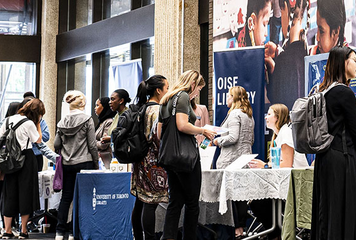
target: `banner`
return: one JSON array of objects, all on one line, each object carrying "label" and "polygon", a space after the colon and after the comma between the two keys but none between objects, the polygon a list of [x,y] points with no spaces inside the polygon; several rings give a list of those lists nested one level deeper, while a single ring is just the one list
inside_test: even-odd
[{"label": "banner", "polygon": [[128,92],[131,99],[133,99],[136,95],[139,83],[142,81],[142,59],[137,59],[139,60],[135,60],[127,62],[121,63],[117,65],[112,66],[113,76],[114,80],[110,85],[109,93],[110,91],[110,93],[117,89],[124,89]]},{"label": "banner", "polygon": [[214,104],[215,108],[214,115],[214,126],[220,126],[227,114],[228,110],[227,103],[228,89],[236,85],[244,87],[247,92],[253,111],[253,115],[255,122],[254,137],[255,141],[252,149],[253,153],[259,153],[258,159],[265,159],[265,148],[264,131],[265,127],[264,112],[265,104],[264,100],[265,92],[265,88],[264,47],[255,47],[253,48],[248,48],[215,52],[214,55]]},{"label": "banner", "polygon": [[329,54],[330,53],[326,53],[324,54],[320,54],[312,56],[308,56],[304,58],[305,64],[305,96],[307,96],[309,92],[316,84],[319,84],[323,82],[325,71],[326,65]]}]

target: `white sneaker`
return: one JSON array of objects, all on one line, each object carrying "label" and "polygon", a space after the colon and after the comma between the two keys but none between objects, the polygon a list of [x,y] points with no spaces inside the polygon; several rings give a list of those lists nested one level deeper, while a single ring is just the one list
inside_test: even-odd
[{"label": "white sneaker", "polygon": [[56,235],[55,240],[63,240],[64,238],[64,236],[62,235]]},{"label": "white sneaker", "polygon": [[71,233],[68,238],[68,240],[74,240],[74,237]]}]

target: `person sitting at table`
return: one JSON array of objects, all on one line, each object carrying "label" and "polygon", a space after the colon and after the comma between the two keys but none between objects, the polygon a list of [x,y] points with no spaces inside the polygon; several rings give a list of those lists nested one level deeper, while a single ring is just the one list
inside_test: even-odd
[{"label": "person sitting at table", "polygon": [[[57,125],[58,130],[55,137],[54,144],[55,149],[61,151],[63,168],[63,184],[62,195],[59,206],[58,213],[58,222],[56,230],[56,240],[62,240],[66,231],[68,230],[69,225],[67,225],[68,214],[70,205],[73,199],[76,176],[82,169],[98,169],[98,153],[96,143],[94,122],[91,116],[87,115],[83,112],[85,107],[86,101],[85,95],[81,92],[76,90],[70,90],[64,96],[63,101],[69,104],[70,109],[69,114],[59,121]],[[71,235],[69,239],[74,239]]]},{"label": "person sitting at table", "polygon": [[113,118],[116,114],[116,112],[112,111],[109,104],[110,98],[106,97],[102,97],[102,98],[97,99],[95,105],[95,110],[94,108],[95,113],[98,117],[99,121],[95,129],[96,141],[99,154],[100,159],[101,158],[104,165],[106,169],[110,169],[110,163],[112,159],[112,150],[110,144],[110,142],[106,143],[102,143],[102,137],[104,137],[108,135],[108,130],[111,126],[113,121]]},{"label": "person sitting at table", "polygon": [[[27,118],[32,121],[26,121],[17,128],[15,132],[16,138],[25,157],[24,164],[20,170],[10,174],[5,174],[2,192],[2,207],[1,212],[4,217],[5,231],[2,237],[4,239],[14,238],[11,228],[12,219],[20,213],[21,217],[21,232],[18,238],[23,239],[28,238],[27,224],[30,214],[39,209],[40,208],[39,199],[38,177],[37,166],[37,161],[32,149],[32,143],[36,142],[41,143],[42,135],[40,125],[40,119],[45,113],[45,108],[43,102],[38,99],[33,99],[25,104],[22,108],[18,110],[18,114],[8,117],[9,124],[15,125],[22,120]],[[6,124],[3,124],[0,129],[0,135],[3,135],[6,130]]]},{"label": "person sitting at table", "polygon": [[[271,129],[273,130],[273,134],[270,147],[281,147],[280,166],[281,168],[288,167],[292,167],[299,168],[308,167],[308,163],[306,158],[304,154],[299,153],[294,150],[294,145],[292,135],[292,130],[288,125],[290,121],[289,111],[286,105],[282,104],[275,104],[271,105],[265,118],[267,128]],[[272,225],[272,199],[263,199],[262,200],[252,201],[250,205],[253,212],[259,221],[263,224],[265,228],[270,228]],[[253,159],[249,164],[249,168],[268,168],[272,165],[270,161],[267,163],[257,159]],[[281,229],[277,226],[274,231],[268,234],[269,239],[278,239],[281,233]]]},{"label": "person sitting at table", "polygon": [[[270,147],[281,147],[280,168],[286,167],[303,168],[309,166],[306,158],[304,154],[298,153],[294,148],[294,144],[292,136],[292,129],[288,125],[290,121],[289,111],[286,105],[282,104],[274,104],[269,107],[269,109],[265,118],[267,128],[273,130],[273,134],[271,142]],[[250,168],[267,168],[271,166],[271,162],[270,161],[267,163],[261,160],[255,159],[249,163]]]},{"label": "person sitting at table", "polygon": [[[217,162],[217,169],[223,169],[228,166],[243,154],[252,154],[252,147],[254,140],[254,119],[252,115],[252,108],[250,104],[246,90],[240,86],[236,86],[229,89],[229,93],[227,99],[227,106],[230,108],[226,117],[221,126],[221,127],[229,129],[228,133],[220,137],[214,139],[212,143],[221,148],[221,152]],[[247,213],[247,201],[233,201],[233,208],[235,227],[235,239],[241,239],[243,236],[243,229],[246,225]]]},{"label": "person sitting at table", "polygon": [[141,82],[138,88],[136,99],[137,99],[137,105],[142,106],[147,102],[147,95],[148,97],[148,103],[153,105],[147,106],[145,114],[145,135],[149,143],[150,143],[147,155],[141,162],[133,164],[131,183],[131,194],[137,197],[132,214],[132,219],[133,231],[135,239],[139,240],[143,239],[148,240],[155,240],[155,212],[159,203],[163,202],[168,203],[168,191],[167,172],[161,167],[157,166],[160,141],[157,135],[157,127],[160,104],[158,103],[168,90],[169,85],[167,79],[163,76],[159,75],[155,75]]}]

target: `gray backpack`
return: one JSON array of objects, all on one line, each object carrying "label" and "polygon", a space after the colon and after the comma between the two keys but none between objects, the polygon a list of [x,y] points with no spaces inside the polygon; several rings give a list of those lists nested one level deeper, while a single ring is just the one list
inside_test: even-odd
[{"label": "gray backpack", "polygon": [[328,125],[326,113],[326,104],[324,96],[329,90],[338,85],[345,85],[335,82],[322,92],[318,92],[314,93],[318,86],[314,86],[307,97],[299,98],[295,101],[291,112],[292,128],[292,133],[295,150],[301,153],[314,154],[321,153],[327,150],[334,138],[334,136],[328,133]]}]

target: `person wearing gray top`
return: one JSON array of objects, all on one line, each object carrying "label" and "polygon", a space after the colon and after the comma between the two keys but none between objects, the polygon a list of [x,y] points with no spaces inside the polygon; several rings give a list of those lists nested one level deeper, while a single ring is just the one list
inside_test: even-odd
[{"label": "person wearing gray top", "polygon": [[220,125],[224,128],[228,128],[229,132],[222,136],[214,139],[214,144],[221,148],[221,153],[217,161],[217,169],[224,169],[242,155],[245,154],[252,154],[252,147],[254,140],[254,120],[252,116],[252,109],[248,99],[247,93],[243,87],[237,86],[233,87],[229,90],[228,102],[229,112],[222,125]]},{"label": "person wearing gray top", "polygon": [[58,129],[55,137],[54,146],[56,150],[61,150],[63,169],[63,183],[62,196],[58,211],[58,222],[56,230],[56,240],[62,240],[66,231],[72,229],[68,229],[67,221],[69,208],[73,198],[76,175],[83,169],[98,169],[98,158],[99,158],[96,144],[94,123],[92,118],[83,112],[85,105],[85,97],[82,92],[74,90],[66,93],[63,100],[69,104],[70,112],[69,114],[59,121],[57,125]]},{"label": "person wearing gray top", "polygon": [[[245,89],[240,86],[236,86],[229,89],[229,94],[227,100],[227,106],[230,108],[228,114],[221,126],[228,129],[228,133],[223,136],[214,139],[214,144],[222,149],[217,162],[217,169],[224,169],[228,166],[243,154],[252,154],[252,147],[254,140],[254,120],[252,114],[252,109]],[[235,228],[235,239],[241,239],[243,236],[243,229],[246,225],[247,213],[247,202],[243,201],[233,201],[232,208],[233,208],[233,212]]]}]

